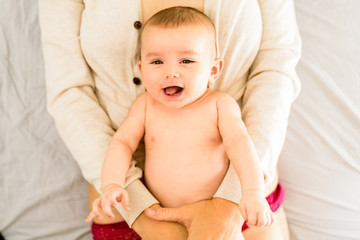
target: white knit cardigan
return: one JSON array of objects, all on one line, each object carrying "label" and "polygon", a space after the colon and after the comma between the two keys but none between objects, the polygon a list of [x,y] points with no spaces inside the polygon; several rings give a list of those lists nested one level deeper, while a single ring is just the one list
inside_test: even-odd
[{"label": "white knit cardigan", "polygon": [[[78,163],[85,178],[99,190],[102,164],[109,143],[114,132],[124,118],[131,103],[145,90],[136,64],[139,60],[139,31],[133,23],[142,21],[141,0],[39,0],[40,18],[47,84],[48,109],[54,119],[60,135]],[[217,30],[218,55],[224,59],[225,65],[219,80],[215,83],[215,90],[227,92],[238,101],[242,111],[242,116],[258,153],[267,182],[274,177],[278,157],[283,144],[291,103],[299,93],[300,87],[295,68],[300,56],[301,43],[297,27],[293,4],[292,0],[243,0],[239,1],[225,0],[205,0],[204,11],[213,21]],[[128,212],[118,209],[130,226],[144,209],[157,201],[140,181],[142,170],[135,166],[135,160],[142,166],[143,158],[140,150],[135,156],[126,181],[126,187],[130,194],[132,210]],[[241,194],[239,181],[231,165],[228,172],[215,196],[238,202]]]}]

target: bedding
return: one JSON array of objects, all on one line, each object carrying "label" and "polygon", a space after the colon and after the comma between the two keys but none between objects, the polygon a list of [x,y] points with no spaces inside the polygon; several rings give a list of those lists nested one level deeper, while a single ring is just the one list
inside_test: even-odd
[{"label": "bedding", "polygon": [[46,109],[46,100],[44,72],[38,20],[37,2],[32,0],[1,1],[0,14],[0,133],[0,231],[5,239],[16,239],[20,240],[31,239],[37,240],[46,239],[56,240],[73,239],[92,239],[90,232],[90,226],[83,221],[87,215],[87,184],[83,179],[77,166],[56,132],[54,124]]},{"label": "bedding", "polygon": [[302,82],[302,90],[300,95],[293,106],[289,122],[286,141],[279,162],[280,180],[286,191],[284,204],[289,222],[292,240],[311,240],[315,239],[334,240],[360,240],[360,105],[360,50],[358,46],[360,42],[360,16],[357,12],[360,8],[360,1],[354,0],[315,1],[309,0],[295,1],[298,23],[303,45],[302,57],[296,70]]},{"label": "bedding", "polygon": [[[286,208],[292,240],[330,240],[334,239],[349,240],[360,239],[360,134],[360,49],[358,45],[360,41],[360,1],[356,0],[295,0],[295,5],[299,27],[303,42],[303,53],[297,69],[302,85],[302,92],[294,104],[289,121],[287,137],[279,162],[280,180],[286,191],[284,206]],[[55,239],[92,239],[89,225],[83,221],[87,214],[87,185],[74,161],[58,135],[53,122],[46,109],[46,95],[37,4],[37,0],[2,0],[0,11],[0,211],[0,231],[6,240]]]}]

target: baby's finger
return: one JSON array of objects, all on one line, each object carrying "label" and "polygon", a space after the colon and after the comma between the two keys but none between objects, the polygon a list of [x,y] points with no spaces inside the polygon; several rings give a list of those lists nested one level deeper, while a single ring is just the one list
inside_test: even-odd
[{"label": "baby's finger", "polygon": [[85,222],[89,223],[90,222],[96,217],[95,213],[94,212],[90,212],[90,213],[86,219],[85,218]]},{"label": "baby's finger", "polygon": [[247,225],[250,227],[256,226],[257,224],[257,214],[252,213],[248,213]]},{"label": "baby's finger", "polygon": [[123,208],[127,211],[131,210],[130,209],[129,201],[129,197],[127,191],[124,191],[122,194],[120,201],[122,204]]},{"label": "baby's finger", "polygon": [[245,207],[243,207],[245,206],[241,204],[239,205],[240,211],[240,212],[244,220],[247,221],[248,219],[248,215]]},{"label": "baby's finger", "polygon": [[263,227],[267,225],[268,223],[267,213],[263,212],[259,212],[257,215],[257,221],[256,226],[259,227]]},{"label": "baby's finger", "polygon": [[111,206],[116,207],[117,207],[118,203],[118,201],[119,193],[115,192],[113,192],[110,199],[110,202],[109,202]]},{"label": "baby's finger", "polygon": [[101,199],[99,198],[95,200],[94,201],[92,205],[92,212],[95,216],[93,217],[96,217],[100,219],[102,219],[103,215],[102,217],[101,208]]},{"label": "baby's finger", "polygon": [[270,212],[270,221],[269,226],[275,222],[275,214],[272,212]]},{"label": "baby's finger", "polygon": [[112,212],[111,205],[109,201],[105,198],[103,198],[101,202],[101,207],[103,211],[107,216],[111,218],[115,218],[114,214]]}]

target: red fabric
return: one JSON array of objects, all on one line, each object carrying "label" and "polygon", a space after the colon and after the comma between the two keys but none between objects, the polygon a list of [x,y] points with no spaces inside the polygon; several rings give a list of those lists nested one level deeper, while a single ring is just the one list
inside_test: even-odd
[{"label": "red fabric", "polygon": [[[282,203],[284,198],[285,192],[283,188],[279,183],[277,187],[268,197],[267,195],[266,199],[268,202],[271,210],[274,212],[280,207]],[[242,231],[244,231],[249,228],[246,223],[245,221],[242,227]]]},{"label": "red fabric", "polygon": [[[132,229],[128,226],[126,222],[118,222],[120,223],[106,224],[100,224],[92,223],[92,229],[93,239],[96,240],[141,240],[141,237]],[[275,190],[268,196],[266,198],[270,206],[270,209],[274,212],[280,207],[282,203],[284,198],[285,192],[280,183]],[[242,227],[242,232],[249,228],[245,221]]]},{"label": "red fabric", "polygon": [[117,222],[119,223],[105,224],[100,224],[92,223],[92,229],[93,239],[96,240],[141,240],[141,238],[133,229],[129,228],[128,224],[125,222]]}]

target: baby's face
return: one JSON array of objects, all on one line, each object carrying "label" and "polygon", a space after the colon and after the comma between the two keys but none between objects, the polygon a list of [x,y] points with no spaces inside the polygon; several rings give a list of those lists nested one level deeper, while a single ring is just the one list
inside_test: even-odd
[{"label": "baby's face", "polygon": [[166,28],[158,26],[147,26],[142,35],[142,42],[141,59],[139,66],[147,92],[156,100],[169,107],[181,108],[195,101],[206,92],[209,81],[215,80],[214,77],[219,73],[218,61],[215,57],[215,48],[213,36],[209,31],[203,27],[195,26],[185,26],[170,28]]}]

